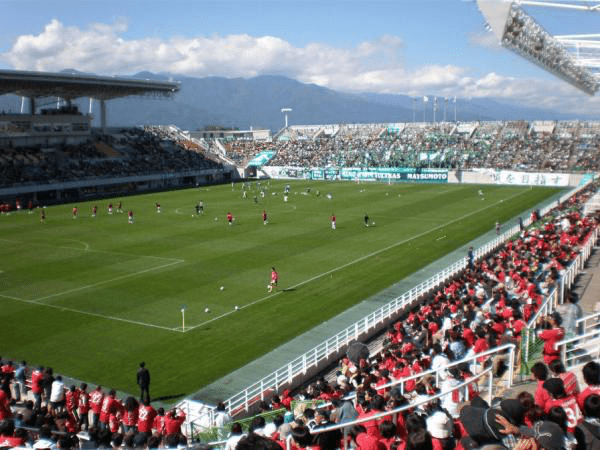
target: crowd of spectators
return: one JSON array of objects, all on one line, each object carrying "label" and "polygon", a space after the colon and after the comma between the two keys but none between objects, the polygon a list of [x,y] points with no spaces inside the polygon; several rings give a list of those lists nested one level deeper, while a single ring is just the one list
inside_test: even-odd
[{"label": "crowd of spectators", "polygon": [[45,147],[0,148],[0,170],[3,175],[0,179],[0,188],[21,184],[44,184],[103,177],[118,177],[182,172],[222,167],[219,163],[207,157],[199,146],[188,140],[176,139],[160,128],[141,129],[132,128],[113,132],[101,133],[94,133],[89,142],[75,145],[68,144]]},{"label": "crowd of spectators", "polygon": [[62,448],[103,448],[108,449],[120,447],[135,448],[175,448],[188,446],[187,438],[182,434],[181,428],[186,416],[183,411],[174,409],[165,411],[162,407],[155,409],[148,399],[138,400],[132,396],[117,397],[115,390],[104,390],[100,385],[90,390],[86,383],[67,386],[60,375],[55,375],[50,367],[29,368],[24,360],[18,364],[0,358],[2,381],[0,388],[0,448],[22,447],[51,449]]},{"label": "crowd of spectators", "polygon": [[263,150],[275,150],[277,155],[267,164],[275,166],[316,167],[434,167],[452,169],[486,168],[515,169],[531,171],[554,171],[599,170],[600,124],[595,122],[560,122],[554,123],[517,121],[513,122],[485,122],[459,125],[446,123],[418,124],[374,124],[313,127],[290,127],[277,136],[273,142],[234,141],[226,143],[228,157],[244,164]]}]

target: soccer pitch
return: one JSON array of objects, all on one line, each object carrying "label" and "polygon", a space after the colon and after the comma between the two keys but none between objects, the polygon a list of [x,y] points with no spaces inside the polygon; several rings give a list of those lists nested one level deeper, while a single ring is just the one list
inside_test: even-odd
[{"label": "soccer pitch", "polygon": [[[58,373],[129,392],[136,393],[135,374],[139,361],[145,361],[152,374],[152,398],[189,394],[385,288],[444,255],[520,213],[525,217],[535,205],[561,191],[557,189],[438,184],[357,184],[348,182],[278,181],[252,182],[244,199],[241,183],[80,203],[78,218],[72,219],[72,204],[45,208],[46,222],[40,224],[40,210],[0,215],[0,294],[2,330],[0,356],[52,367]],[[267,290],[272,265],[279,271],[279,290],[270,294]],[[105,205],[121,200],[124,212],[109,215]],[[205,214],[196,214],[195,205],[202,199]],[[337,215],[337,230],[331,230],[329,216]],[[133,209],[135,224],[128,224],[127,210]],[[284,186],[290,184],[289,200],[284,202]],[[226,214],[230,211],[236,219],[228,226]],[[98,205],[97,217],[91,217],[91,206]],[[268,225],[263,225],[262,210],[268,213]],[[369,227],[364,226],[364,213],[370,215]]]}]

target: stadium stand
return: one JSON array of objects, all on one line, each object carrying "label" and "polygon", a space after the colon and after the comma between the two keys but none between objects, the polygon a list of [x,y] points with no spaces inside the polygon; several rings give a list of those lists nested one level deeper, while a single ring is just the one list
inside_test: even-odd
[{"label": "stadium stand", "polygon": [[598,169],[599,124],[595,122],[528,122],[522,121],[500,122],[496,121],[453,124],[440,123],[390,124],[350,124],[319,126],[298,126],[286,128],[269,143],[237,140],[226,142],[228,157],[242,165],[266,149],[274,150],[278,154],[267,164],[273,166],[316,167],[361,167],[436,167],[452,169],[482,168],[557,171],[572,172]]},{"label": "stadium stand", "polygon": [[63,143],[47,146],[40,145],[16,147],[9,145],[0,145],[0,170],[4,175],[0,180],[0,188],[29,185],[39,185],[89,179],[110,178],[169,173],[181,173],[214,169],[222,169],[223,165],[210,155],[206,153],[200,145],[162,127],[147,127],[146,129],[136,128],[109,130],[105,132],[94,130],[89,139],[82,143],[73,144]]}]

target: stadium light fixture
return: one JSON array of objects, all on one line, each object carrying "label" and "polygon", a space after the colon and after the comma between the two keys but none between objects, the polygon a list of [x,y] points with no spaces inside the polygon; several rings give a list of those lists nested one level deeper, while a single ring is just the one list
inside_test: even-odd
[{"label": "stadium light fixture", "polygon": [[[590,95],[595,95],[600,87],[600,74],[587,67],[582,60],[568,50],[564,40],[562,41],[549,33],[518,5],[559,7],[566,8],[566,3],[549,3],[540,1],[496,0],[477,0],[477,4],[488,25],[499,40],[502,46],[525,58],[584,92]],[[587,7],[587,11],[597,11],[597,9]]]},{"label": "stadium light fixture", "polygon": [[291,112],[292,110],[292,108],[283,108],[282,107],[281,112],[284,113],[285,119],[285,127],[287,130],[288,126],[288,112]]}]

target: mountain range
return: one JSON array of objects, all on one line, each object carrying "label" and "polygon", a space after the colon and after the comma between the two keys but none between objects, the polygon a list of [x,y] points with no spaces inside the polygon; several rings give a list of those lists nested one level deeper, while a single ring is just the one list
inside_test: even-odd
[{"label": "mountain range", "polygon": [[[263,75],[247,79],[241,78],[208,77],[198,78],[173,74],[157,74],[149,72],[141,72],[130,77],[158,81],[175,80],[180,82],[180,91],[171,99],[160,99],[152,97],[130,97],[107,101],[108,126],[134,126],[148,124],[176,125],[181,129],[193,131],[209,126],[220,126],[239,129],[260,128],[270,129],[275,132],[284,126],[284,117],[281,108],[290,108],[288,124],[372,123],[433,121],[433,95],[428,95],[427,109],[424,113],[422,98],[391,94],[350,94],[276,75]],[[597,120],[595,117],[577,116],[544,109],[526,107],[491,98],[464,99],[458,98],[456,102],[456,120],[461,121],[488,120]],[[443,120],[445,106],[447,121],[454,121],[454,104],[451,100],[446,105],[440,97],[436,118],[437,122]],[[20,110],[20,98],[5,96],[1,100],[1,108],[7,110]],[[95,126],[99,125],[99,107],[96,101],[92,110]],[[81,111],[87,112],[89,107],[87,100],[80,99],[78,103]],[[62,72],[79,73],[72,70]]]}]

